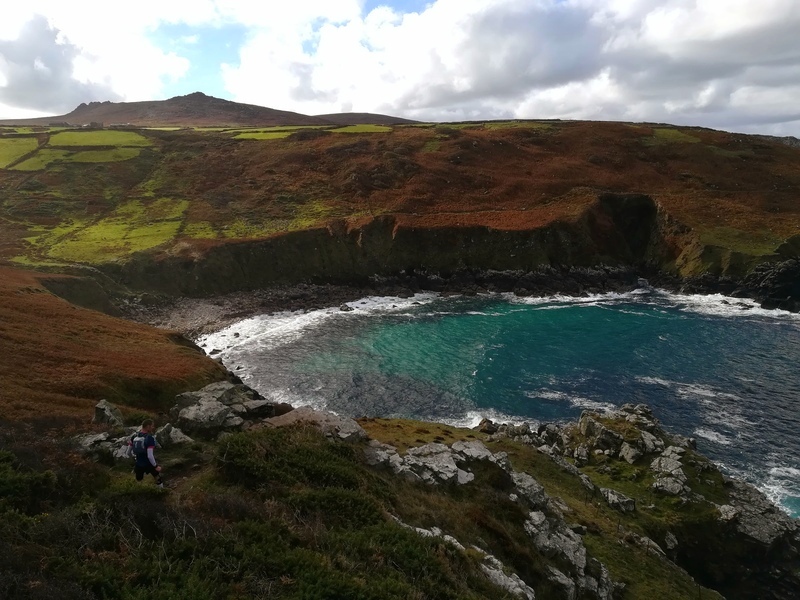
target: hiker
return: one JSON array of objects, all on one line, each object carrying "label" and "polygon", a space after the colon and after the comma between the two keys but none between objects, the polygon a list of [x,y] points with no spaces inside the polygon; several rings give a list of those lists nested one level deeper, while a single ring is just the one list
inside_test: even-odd
[{"label": "hiker", "polygon": [[158,487],[163,488],[163,481],[161,475],[162,468],[157,463],[154,454],[156,443],[153,433],[155,426],[153,419],[145,419],[142,424],[140,431],[133,435],[129,441],[129,445],[131,452],[135,458],[134,473],[137,481],[141,481],[146,473],[153,476]]}]

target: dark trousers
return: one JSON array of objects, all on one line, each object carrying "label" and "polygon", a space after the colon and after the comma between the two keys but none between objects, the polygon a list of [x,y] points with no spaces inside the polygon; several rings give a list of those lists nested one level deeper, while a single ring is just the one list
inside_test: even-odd
[{"label": "dark trousers", "polygon": [[145,466],[134,465],[134,473],[137,481],[142,481],[143,477],[147,474],[151,474],[155,478],[156,484],[162,484],[163,482],[161,475],[154,466],[149,464]]}]

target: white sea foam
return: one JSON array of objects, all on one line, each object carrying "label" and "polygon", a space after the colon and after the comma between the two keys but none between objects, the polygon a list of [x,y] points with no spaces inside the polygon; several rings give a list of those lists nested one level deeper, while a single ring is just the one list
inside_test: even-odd
[{"label": "white sea foam", "polygon": [[617,408],[613,404],[606,402],[599,401],[558,391],[546,389],[542,389],[524,393],[528,398],[535,399],[539,398],[554,401],[565,402],[576,408],[602,412],[610,412]]},{"label": "white sea foam", "polygon": [[669,388],[679,383],[668,380],[660,378],[654,377],[636,377],[635,379],[640,382],[646,384],[657,385]]},{"label": "white sea foam", "polygon": [[300,311],[284,312],[257,316],[242,320],[221,330],[202,337],[197,340],[198,344],[209,352],[215,349],[221,350],[220,355],[224,361],[240,347],[269,349],[276,348],[300,339],[304,334],[331,319],[340,319],[351,318],[355,315],[372,314],[402,313],[417,305],[427,304],[438,298],[437,293],[417,294],[410,298],[388,297],[368,297],[345,304],[353,311],[343,311],[338,308],[319,309],[307,312]]},{"label": "white sea foam", "polygon": [[718,444],[728,446],[732,444],[732,441],[726,436],[716,431],[706,428],[701,427],[694,430],[693,432],[694,436],[699,437]]},{"label": "white sea foam", "polygon": [[[792,510],[785,504],[786,500],[800,498],[800,470],[797,466],[777,465],[771,467],[765,480],[759,483],[757,487],[762,490],[771,501],[782,508],[787,512],[792,514]],[[770,455],[770,463],[774,465],[780,460],[777,454]]]},{"label": "white sea foam", "polygon": [[[749,299],[728,297],[721,294],[680,294],[658,289],[638,290],[632,292],[597,294],[580,297],[558,295],[542,297],[518,297],[512,294],[502,294],[509,303],[533,306],[543,309],[557,309],[578,306],[611,306],[622,303],[626,303],[662,306],[675,306],[682,311],[717,317],[756,317],[779,321],[790,321],[800,324],[800,315],[783,310],[762,309],[757,301]],[[650,314],[646,315],[633,311],[640,316],[656,316]]]},{"label": "white sea foam", "polygon": [[467,428],[474,428],[485,418],[499,424],[504,423],[518,425],[523,423],[527,423],[533,427],[538,426],[538,421],[530,419],[524,419],[518,416],[514,416],[492,409],[486,409],[469,411],[461,416],[456,416],[445,418],[433,418],[434,421],[443,423],[454,427]]}]

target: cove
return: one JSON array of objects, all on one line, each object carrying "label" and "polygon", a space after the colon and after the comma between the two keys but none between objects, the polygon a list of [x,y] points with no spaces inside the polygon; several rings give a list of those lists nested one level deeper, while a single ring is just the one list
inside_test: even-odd
[{"label": "cove", "polygon": [[227,367],[269,399],[324,408],[352,416],[405,417],[473,427],[483,416],[500,421],[560,421],[577,417],[583,409],[604,410],[627,403],[647,403],[667,429],[697,439],[698,449],[730,472],[752,482],[794,516],[800,515],[800,370],[800,317],[785,312],[761,310],[754,302],[720,296],[681,295],[641,289],[633,293],[574,298],[517,298],[511,295],[442,298],[432,294],[406,298],[369,298],[350,303],[346,311],[335,308],[305,313],[285,313],[252,317],[198,340],[208,353],[217,350]]}]

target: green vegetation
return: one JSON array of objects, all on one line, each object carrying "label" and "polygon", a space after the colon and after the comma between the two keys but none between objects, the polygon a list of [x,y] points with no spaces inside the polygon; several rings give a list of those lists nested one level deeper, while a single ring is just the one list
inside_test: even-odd
[{"label": "green vegetation", "polygon": [[[653,477],[643,475],[647,471],[645,463],[630,465],[624,461],[604,458],[600,461],[582,469],[597,486],[612,487],[636,499],[639,509],[635,513],[623,514],[610,508],[598,495],[589,494],[578,478],[562,469],[548,457],[530,446],[506,439],[486,443],[491,452],[506,452],[515,470],[530,473],[542,484],[549,495],[563,500],[569,508],[569,519],[586,527],[591,534],[583,537],[591,554],[606,564],[615,580],[627,583],[628,598],[664,598],[693,600],[698,597],[699,587],[686,573],[633,543],[631,533],[662,540],[666,531],[682,528],[712,528],[717,516],[709,503],[683,505],[675,499],[653,495],[648,489]],[[393,445],[403,452],[409,447],[432,442],[451,443],[465,439],[485,439],[485,435],[475,431],[454,428],[439,424],[397,419],[362,419],[360,423],[372,437]],[[690,485],[713,501],[724,502],[726,498],[719,471],[687,469]],[[435,525],[455,535],[464,527],[457,518],[438,515],[428,521],[420,515],[423,526]],[[716,592],[702,588],[702,597],[709,599],[721,598]],[[464,513],[469,508],[453,506],[451,511]],[[614,430],[620,429],[617,423],[603,422]],[[691,458],[705,464],[704,459],[692,454]],[[652,505],[652,509],[643,508]]]},{"label": "green vegetation", "polygon": [[[236,435],[221,443],[217,451],[212,443],[161,453],[161,460],[173,482],[189,477],[178,489],[166,493],[148,482],[136,483],[125,466],[109,468],[76,461],[54,461],[55,471],[39,471],[26,467],[7,451],[0,458],[0,597],[32,598],[31,590],[55,597],[83,597],[86,593],[105,598],[205,599],[267,597],[326,600],[333,598],[368,600],[423,598],[461,599],[506,598],[478,569],[474,552],[464,553],[440,539],[423,537],[395,523],[387,514],[395,496],[409,485],[390,475],[380,475],[362,463],[360,448],[332,442],[319,433],[305,428]],[[447,492],[418,485],[420,494],[446,498]],[[189,470],[192,464],[204,465],[199,472]]]},{"label": "green vegetation", "polygon": [[290,130],[283,131],[254,132],[242,133],[234,136],[234,139],[244,139],[265,140],[282,139],[287,137],[293,132]]},{"label": "green vegetation", "polygon": [[484,123],[484,129],[499,129],[518,128],[541,129],[546,130],[553,129],[554,125],[548,122],[534,121],[513,121],[495,121]]},{"label": "green vegetation", "polygon": [[330,130],[335,133],[376,133],[391,132],[393,127],[379,125],[367,124],[360,124],[356,125],[351,125]]},{"label": "green vegetation", "polygon": [[422,152],[435,152],[439,150],[442,142],[438,139],[427,140],[422,149]]},{"label": "green vegetation", "polygon": [[152,145],[150,140],[138,133],[130,131],[112,130],[92,130],[82,131],[64,131],[51,136],[49,144],[52,146],[109,146],[142,147]]},{"label": "green vegetation", "polygon": [[[138,147],[120,147],[108,149],[73,152],[67,150],[50,148],[45,147],[40,149],[30,158],[12,167],[13,170],[28,171],[44,170],[53,163],[60,162],[91,163],[97,163],[116,162],[128,160],[138,157],[141,151]],[[10,140],[3,140],[0,144],[0,150],[3,143]]]},{"label": "green vegetation", "polygon": [[232,221],[222,227],[222,234],[224,238],[239,239],[253,239],[271,235],[285,230],[289,220],[274,219],[268,221],[252,220],[240,217]]},{"label": "green vegetation", "polygon": [[42,129],[44,128],[24,127],[16,127],[0,126],[0,134],[26,134],[35,133],[38,129]]},{"label": "green vegetation", "polygon": [[724,158],[745,159],[755,157],[756,153],[750,148],[734,150],[729,150],[721,148],[717,146],[710,145],[706,148],[715,154]]},{"label": "green vegetation", "polygon": [[137,157],[140,153],[140,149],[136,148],[121,147],[108,150],[91,150],[78,152],[67,157],[66,160],[73,162],[95,163],[114,162],[129,160]]},{"label": "green vegetation", "polygon": [[654,128],[653,133],[653,137],[645,140],[645,143],[652,145],[675,143],[697,143],[701,141],[700,138],[696,137],[678,129],[672,128]]},{"label": "green vegetation", "polygon": [[209,221],[201,221],[187,224],[180,233],[187,237],[199,239],[214,239],[218,237],[217,232]]},{"label": "green vegetation", "polygon": [[762,230],[747,232],[731,227],[718,227],[716,228],[702,230],[700,237],[702,242],[709,245],[727,248],[735,252],[753,256],[761,256],[773,254],[783,240],[768,230]]},{"label": "green vegetation", "polygon": [[137,200],[129,201],[119,207],[109,216],[95,222],[76,220],[45,232],[29,240],[40,254],[65,261],[87,262],[96,264],[121,259],[135,252],[150,249],[172,240],[179,231],[183,214],[188,206],[188,202],[163,198],[147,205]]},{"label": "green vegetation", "polygon": [[291,132],[300,130],[319,129],[327,129],[333,127],[329,125],[301,125],[295,126],[288,125],[284,126],[261,127],[257,128],[247,128],[229,129],[223,130],[229,133],[259,133],[280,132],[287,131]]},{"label": "green vegetation", "polygon": [[38,140],[34,137],[23,137],[19,138],[0,138],[0,168],[4,168],[19,159],[26,154],[35,150],[38,146]]},{"label": "green vegetation", "polygon": [[30,171],[43,170],[53,163],[65,160],[72,154],[69,151],[46,148],[41,148],[32,157],[12,167],[13,170],[26,171]]}]

